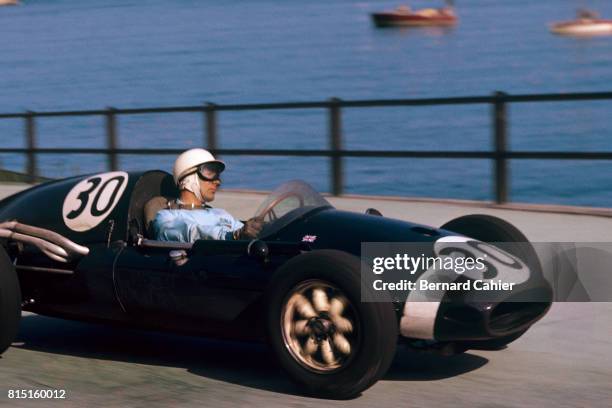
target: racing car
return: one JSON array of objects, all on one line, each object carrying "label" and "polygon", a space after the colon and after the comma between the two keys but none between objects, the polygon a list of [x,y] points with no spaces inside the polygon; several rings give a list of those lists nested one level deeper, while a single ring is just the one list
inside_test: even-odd
[{"label": "racing car", "polygon": [[[422,351],[459,352],[475,348],[499,348],[519,337],[548,311],[551,302],[546,299],[535,302],[512,302],[505,298],[476,301],[448,294],[435,301],[421,302],[388,297],[388,301],[364,301],[369,289],[363,284],[361,246],[365,242],[416,242],[431,250],[444,241],[452,250],[453,242],[506,243],[528,243],[524,235],[509,223],[491,216],[473,215],[457,218],[438,228],[387,218],[374,209],[359,213],[338,210],[303,181],[291,181],[282,185],[268,196],[255,214],[267,221],[256,240],[200,240],[193,243],[158,241],[151,233],[150,224],[159,210],[179,195],[171,175],[160,170],[141,172],[117,171],[73,177],[40,184],[0,201],[0,354],[15,340],[22,310],[49,316],[228,339],[269,342],[282,368],[308,393],[329,398],[352,398],[371,386],[387,372],[399,343]],[[520,293],[522,287],[548,293],[551,287],[542,279],[533,253],[525,246],[497,249],[498,259],[507,259],[529,275],[512,293]]]}]

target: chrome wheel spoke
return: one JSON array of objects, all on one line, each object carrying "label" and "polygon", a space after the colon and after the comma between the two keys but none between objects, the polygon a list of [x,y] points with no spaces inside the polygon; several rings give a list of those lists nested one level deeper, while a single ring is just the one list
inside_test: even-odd
[{"label": "chrome wheel spoke", "polygon": [[344,296],[340,295],[332,298],[330,305],[330,308],[329,313],[332,315],[338,316],[342,316],[343,313],[345,308],[348,303],[348,301]]},{"label": "chrome wheel spoke", "polygon": [[309,337],[306,342],[303,349],[304,354],[310,356],[317,352],[319,346],[314,337]]},{"label": "chrome wheel spoke", "polygon": [[326,339],[321,342],[321,354],[324,362],[328,365],[334,364],[336,360],[334,354],[331,344],[329,339]]},{"label": "chrome wheel spoke", "polygon": [[323,288],[315,288],[312,292],[312,302],[314,306],[316,311],[319,313],[328,311],[330,307],[327,294]]},{"label": "chrome wheel spoke", "polygon": [[301,337],[307,336],[311,334],[313,332],[312,331],[308,325],[309,321],[307,320],[299,320],[295,322],[294,329],[295,334]]},{"label": "chrome wheel spoke", "polygon": [[351,333],[353,330],[353,326],[351,321],[341,316],[336,316],[332,315],[331,318],[332,321],[335,326],[337,331],[341,333]]},{"label": "chrome wheel spoke", "polygon": [[300,314],[305,318],[310,318],[318,316],[309,300],[301,294],[295,295],[295,305],[298,312]]},{"label": "chrome wheel spoke", "polygon": [[335,333],[333,336],[333,343],[336,350],[345,355],[349,355],[351,351],[351,347],[349,341],[343,335],[339,333]]}]

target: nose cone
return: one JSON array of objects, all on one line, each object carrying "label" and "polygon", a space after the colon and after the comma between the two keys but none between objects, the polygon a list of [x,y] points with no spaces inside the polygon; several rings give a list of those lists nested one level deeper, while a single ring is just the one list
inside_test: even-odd
[{"label": "nose cone", "polygon": [[443,302],[439,309],[434,329],[434,336],[436,340],[444,341],[451,340],[488,340],[507,336],[524,331],[545,315],[552,304],[552,291],[547,282],[543,281],[536,287],[520,290],[510,294],[500,294],[498,300],[489,299],[492,295],[488,295],[486,300],[478,301],[478,296],[473,296],[471,300]]},{"label": "nose cone", "polygon": [[448,290],[435,299],[423,297],[423,301],[413,301],[416,297],[411,293],[404,307],[404,312],[400,322],[400,332],[405,337],[443,341],[487,340],[502,338],[515,334],[519,335],[544,316],[551,306],[553,296],[550,284],[535,271],[529,279],[513,286],[511,290],[480,290],[487,284],[492,284],[493,280],[475,280],[462,277],[456,281],[461,284],[469,282],[468,286],[461,286],[462,290]]}]

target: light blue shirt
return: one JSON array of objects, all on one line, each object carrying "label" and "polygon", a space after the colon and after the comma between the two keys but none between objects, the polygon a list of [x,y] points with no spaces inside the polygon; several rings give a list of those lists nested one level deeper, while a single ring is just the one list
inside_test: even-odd
[{"label": "light blue shirt", "polygon": [[157,240],[167,241],[194,242],[201,239],[210,240],[233,240],[232,232],[242,228],[244,224],[237,220],[226,211],[218,208],[203,208],[190,210],[182,209],[165,209],[158,211],[152,224],[152,228]]}]

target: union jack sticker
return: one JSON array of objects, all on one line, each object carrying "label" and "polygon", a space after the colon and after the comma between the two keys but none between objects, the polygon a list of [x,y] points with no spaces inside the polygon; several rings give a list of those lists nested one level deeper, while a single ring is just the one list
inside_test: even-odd
[{"label": "union jack sticker", "polygon": [[314,242],[317,238],[317,236],[315,235],[306,235],[302,238],[302,242],[310,242],[310,243]]}]

